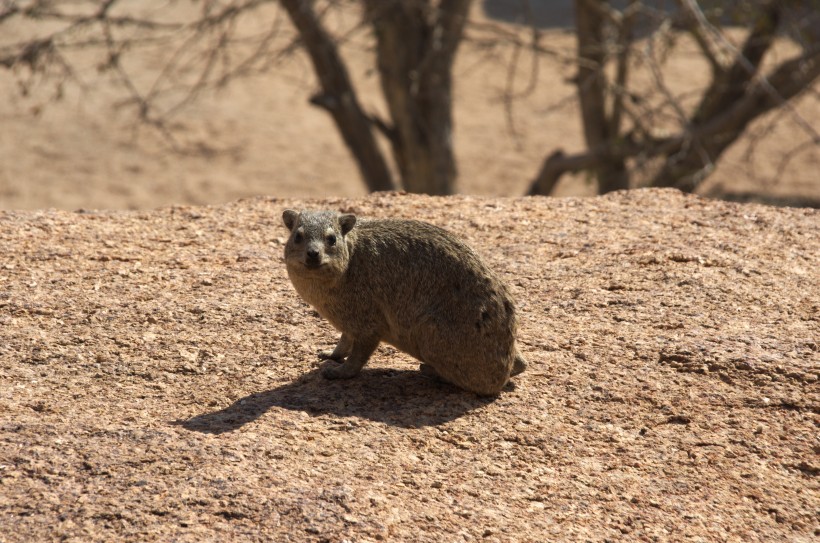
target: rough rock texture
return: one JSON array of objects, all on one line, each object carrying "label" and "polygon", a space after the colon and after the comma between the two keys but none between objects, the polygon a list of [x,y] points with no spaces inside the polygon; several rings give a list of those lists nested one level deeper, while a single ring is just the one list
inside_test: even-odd
[{"label": "rough rock texture", "polygon": [[[806,209],[783,209],[709,201],[669,191],[638,191],[591,199],[497,199],[380,195],[354,200],[310,201],[255,199],[218,207],[176,207],[147,212],[1,212],[0,230],[0,541],[378,541],[788,541],[810,541],[820,534],[818,414],[820,410],[820,212]],[[300,300],[288,282],[280,255],[286,232],[279,219],[283,207],[330,207],[365,215],[421,218],[463,235],[510,284],[520,304],[522,350],[531,368],[494,401],[422,377],[413,359],[384,346],[357,380],[330,383],[318,376],[316,351],[332,346],[337,335]]]}]

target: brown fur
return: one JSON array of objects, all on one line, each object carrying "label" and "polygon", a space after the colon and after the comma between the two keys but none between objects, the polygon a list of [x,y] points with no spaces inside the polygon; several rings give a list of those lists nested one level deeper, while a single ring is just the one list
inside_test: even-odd
[{"label": "brown fur", "polygon": [[357,220],[355,216],[326,211],[318,212],[285,210],[283,219],[291,234],[284,251],[288,274],[297,292],[342,334],[336,349],[324,357],[344,362],[326,366],[322,374],[328,378],[350,378],[358,374],[380,342],[384,341],[420,360],[424,374],[434,375],[465,389],[484,395],[497,395],[510,377],[524,371],[527,365],[515,346],[516,326],[515,308],[508,289],[469,247],[449,232],[430,224],[411,220]]}]

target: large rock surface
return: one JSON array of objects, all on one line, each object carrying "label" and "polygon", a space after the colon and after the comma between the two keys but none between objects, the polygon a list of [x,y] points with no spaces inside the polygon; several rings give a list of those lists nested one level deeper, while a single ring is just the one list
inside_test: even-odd
[{"label": "large rock surface", "polygon": [[[818,536],[818,414],[820,410],[820,212],[708,201],[670,191],[637,191],[590,199],[494,199],[377,195],[361,199],[312,201],[253,199],[217,207],[176,207],[147,212],[1,212],[0,223],[0,541],[460,541],[601,541],[605,540],[808,541]],[[298,298],[288,281],[281,258],[286,232],[279,218],[284,207],[328,207],[370,216],[398,216],[424,219],[463,235],[510,284],[519,302],[521,348],[531,367],[497,399],[483,399],[422,377],[412,359],[384,345],[358,379],[328,383],[318,373],[316,351],[333,345],[337,334]]]}]

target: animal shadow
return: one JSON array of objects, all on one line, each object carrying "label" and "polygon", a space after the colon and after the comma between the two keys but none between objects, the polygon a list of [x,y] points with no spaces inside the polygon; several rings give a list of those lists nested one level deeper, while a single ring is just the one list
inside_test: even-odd
[{"label": "animal shadow", "polygon": [[173,423],[192,431],[214,434],[230,432],[258,419],[273,407],[305,412],[311,415],[333,414],[342,417],[356,417],[384,423],[395,427],[414,428],[439,425],[455,419],[472,410],[491,403],[494,398],[480,397],[447,384],[423,376],[417,371],[381,369],[365,369],[357,377],[347,380],[327,380],[315,369],[295,381],[273,389],[245,396],[224,409],[199,415]]}]

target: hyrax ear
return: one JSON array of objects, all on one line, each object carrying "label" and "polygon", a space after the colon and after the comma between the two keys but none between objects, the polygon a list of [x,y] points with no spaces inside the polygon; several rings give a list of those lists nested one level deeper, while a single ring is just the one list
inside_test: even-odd
[{"label": "hyrax ear", "polygon": [[344,214],[339,217],[339,226],[340,224],[342,234],[345,235],[352,230],[355,225],[356,221],[356,216],[352,214]]},{"label": "hyrax ear", "polygon": [[292,231],[296,223],[297,219],[300,213],[291,209],[286,209],[283,213],[282,218],[285,225],[288,229]]}]

